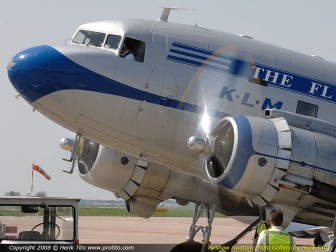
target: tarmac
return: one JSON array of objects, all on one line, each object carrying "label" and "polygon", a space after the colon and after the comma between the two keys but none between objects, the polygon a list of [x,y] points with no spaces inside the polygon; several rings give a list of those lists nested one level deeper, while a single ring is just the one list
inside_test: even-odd
[{"label": "tarmac", "polygon": [[[136,217],[90,217],[80,216],[79,221],[79,240],[81,244],[164,244],[171,248],[175,245],[186,241],[192,219],[191,217],[153,217],[149,219],[145,219]],[[212,244],[223,244],[232,239],[248,226],[248,225],[232,218],[214,218],[213,226],[210,240]],[[295,238],[295,244],[299,246],[297,251],[318,251],[318,248],[309,247],[313,245],[313,239],[303,239]],[[252,245],[252,239],[255,231],[249,233],[238,242],[238,245]],[[202,232],[199,231],[194,240],[200,242],[202,241]],[[206,218],[201,218],[198,224],[206,225]],[[248,249],[242,249],[245,251],[252,251]]]},{"label": "tarmac", "polygon": [[[87,217],[81,216],[79,220],[79,239],[81,243],[122,243],[149,244],[153,243],[162,244],[177,244],[186,241],[192,219],[191,217],[154,217],[146,219],[135,217]],[[221,244],[231,239],[237,234],[244,229],[247,225],[231,218],[218,218],[214,220],[211,238],[211,243]],[[252,242],[253,234],[249,234],[242,239],[241,242],[247,244]],[[200,230],[195,239],[201,241],[203,237]],[[205,224],[206,218],[201,219],[201,223]]]}]

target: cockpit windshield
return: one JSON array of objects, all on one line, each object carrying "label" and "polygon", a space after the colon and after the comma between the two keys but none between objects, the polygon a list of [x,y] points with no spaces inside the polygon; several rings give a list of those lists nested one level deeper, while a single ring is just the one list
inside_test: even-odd
[{"label": "cockpit windshield", "polygon": [[121,36],[117,35],[113,35],[111,34],[107,37],[104,47],[108,49],[118,49],[120,41],[121,41]]},{"label": "cockpit windshield", "polygon": [[126,59],[130,59],[137,62],[144,62],[145,55],[146,45],[145,41],[140,40],[126,36],[119,35],[115,34],[111,34],[86,30],[79,30],[72,40],[72,44],[82,45],[84,46],[95,47],[113,52],[120,57]]},{"label": "cockpit windshield", "polygon": [[89,31],[84,30],[80,30],[76,35],[72,41],[72,43],[88,46],[100,47],[103,45],[105,38],[106,34],[104,33]]}]

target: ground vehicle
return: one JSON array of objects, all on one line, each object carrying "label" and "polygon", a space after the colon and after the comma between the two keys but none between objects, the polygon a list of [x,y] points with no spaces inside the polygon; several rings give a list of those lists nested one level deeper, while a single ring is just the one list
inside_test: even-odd
[{"label": "ground vehicle", "polygon": [[56,198],[34,197],[0,197],[0,243],[33,243],[37,241],[39,243],[69,243],[71,244],[78,243],[78,207],[79,199]]}]

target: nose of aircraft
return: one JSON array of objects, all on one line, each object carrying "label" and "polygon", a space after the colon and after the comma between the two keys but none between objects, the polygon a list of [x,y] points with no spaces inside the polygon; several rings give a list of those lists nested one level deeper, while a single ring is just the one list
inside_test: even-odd
[{"label": "nose of aircraft", "polygon": [[[54,47],[46,45],[42,45],[26,49],[18,53],[12,58],[7,67],[7,71],[9,79],[14,87],[22,96],[27,102],[32,103],[41,98],[57,91],[72,89],[111,93],[115,92],[114,86],[116,82],[94,71],[89,68],[97,68],[94,63],[89,60],[90,56],[102,63],[102,65],[109,65],[112,73],[116,60],[115,55],[101,50],[89,48],[75,47],[63,46]],[[83,55],[83,50],[91,50],[86,58]],[[100,82],[100,86],[95,84]],[[87,67],[82,66],[87,65]]]},{"label": "nose of aircraft", "polygon": [[[9,63],[7,68],[8,76],[11,82],[14,87],[28,102],[32,102],[36,100],[43,95],[50,84],[50,78],[48,78],[48,74],[50,66],[51,61],[54,57],[55,51],[52,47],[48,46],[39,46],[26,49],[18,53],[13,57]],[[47,84],[48,79],[48,86]]]}]

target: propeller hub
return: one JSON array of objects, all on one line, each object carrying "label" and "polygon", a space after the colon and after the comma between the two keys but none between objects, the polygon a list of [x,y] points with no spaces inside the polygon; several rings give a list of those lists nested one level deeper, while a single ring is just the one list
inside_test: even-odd
[{"label": "propeller hub", "polygon": [[207,138],[205,137],[193,136],[189,138],[187,143],[189,148],[193,151],[200,153],[202,153],[205,155],[207,155],[209,153],[210,149],[209,142]]}]

